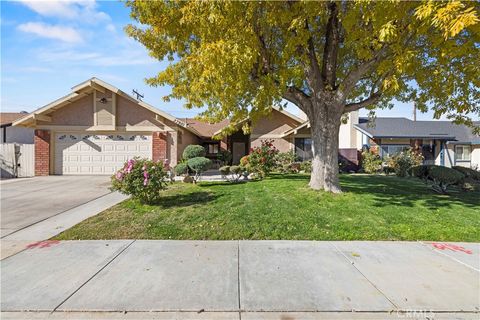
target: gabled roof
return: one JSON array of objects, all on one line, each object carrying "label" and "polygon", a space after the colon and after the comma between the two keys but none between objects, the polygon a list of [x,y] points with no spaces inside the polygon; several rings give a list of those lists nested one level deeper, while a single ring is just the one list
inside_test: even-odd
[{"label": "gabled roof", "polygon": [[15,121],[29,114],[26,112],[19,112],[21,113],[13,112],[1,112],[0,115],[0,125],[2,126],[6,126],[10,125]]},{"label": "gabled roof", "polygon": [[[480,136],[473,134],[471,128],[464,125],[458,125],[448,121],[415,121],[405,118],[386,118],[377,118],[373,121],[369,121],[365,118],[362,118],[359,124],[354,125],[355,128],[371,138],[407,138],[430,139],[438,139],[447,140],[458,143],[480,143]],[[480,122],[475,122],[475,125],[480,125]]]},{"label": "gabled roof", "polygon": [[210,123],[200,120],[193,118],[186,118],[185,121],[188,127],[195,129],[198,133],[199,136],[205,138],[209,138],[213,137],[216,133],[217,131],[221,130],[230,124],[230,120],[226,119],[216,123]]},{"label": "gabled roof", "polygon": [[173,122],[182,127],[196,134],[199,134],[193,128],[189,128],[186,123],[167,113],[156,108],[145,102],[138,100],[114,86],[97,78],[94,77],[73,87],[72,88],[72,93],[62,97],[34,111],[29,115],[14,122],[13,125],[21,125],[26,123],[35,119],[35,117],[45,115],[67,105],[72,102],[77,100],[91,93],[92,89],[101,90],[104,88],[111,91],[116,94],[134,102],[141,106],[158,115]]},{"label": "gabled roof", "polygon": [[291,134],[297,134],[298,130],[299,130],[306,127],[309,128],[310,128],[310,123],[307,119],[307,121],[305,121],[300,125],[294,128],[288,130],[283,133],[282,136],[283,137],[287,136]]},{"label": "gabled roof", "polygon": [[[304,120],[296,116],[285,110],[275,106],[272,106],[272,109],[277,112],[279,112],[288,117],[289,117],[299,123],[299,124],[303,122]],[[214,135],[219,135],[224,128],[230,124],[230,121],[227,119],[219,123],[221,123],[224,121],[228,121],[224,125],[218,128],[213,134]],[[238,127],[250,119],[246,118],[242,120],[234,124],[234,125]]]}]

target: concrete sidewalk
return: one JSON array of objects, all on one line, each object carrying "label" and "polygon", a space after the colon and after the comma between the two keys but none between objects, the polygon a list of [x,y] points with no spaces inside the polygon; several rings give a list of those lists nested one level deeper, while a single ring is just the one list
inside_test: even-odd
[{"label": "concrete sidewalk", "polygon": [[1,261],[1,301],[2,319],[237,319],[390,319],[432,317],[436,319],[478,319],[480,315],[480,245],[471,243],[368,242],[256,241],[173,241],[115,240],[111,241],[81,241],[43,242]]}]

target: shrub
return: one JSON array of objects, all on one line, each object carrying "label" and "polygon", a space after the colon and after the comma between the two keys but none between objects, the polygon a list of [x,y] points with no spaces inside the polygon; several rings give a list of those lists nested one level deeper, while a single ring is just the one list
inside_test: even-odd
[{"label": "shrub", "polygon": [[230,151],[223,149],[221,149],[219,153],[217,155],[217,159],[222,162],[222,164],[226,165],[226,164],[230,163],[232,159],[232,155]]},{"label": "shrub", "polygon": [[364,171],[364,172],[372,174],[380,172],[382,167],[382,160],[378,154],[365,150],[367,151],[362,152],[362,167]]},{"label": "shrub", "polygon": [[183,155],[183,159],[186,160],[198,157],[205,157],[206,153],[206,151],[204,147],[200,145],[188,145],[184,150]]},{"label": "shrub", "polygon": [[230,173],[230,166],[223,166],[219,168],[220,174],[221,172],[222,177],[226,178]]},{"label": "shrub", "polygon": [[243,172],[243,168],[240,166],[225,166],[220,168],[221,173],[224,178],[231,182],[238,182],[242,176]]},{"label": "shrub", "polygon": [[310,161],[305,161],[300,163],[300,170],[304,172],[305,173],[311,173],[312,171],[312,162]]},{"label": "shrub", "polygon": [[462,183],[465,175],[458,171],[451,168],[440,166],[431,166],[428,170],[428,178],[433,182],[432,188],[437,192],[444,194],[446,193],[448,187],[452,185],[457,185]]},{"label": "shrub", "polygon": [[288,168],[289,168],[291,164],[295,163],[297,159],[297,157],[294,151],[289,151],[287,152],[280,152],[276,154],[275,159],[275,170],[279,171],[280,172],[288,172]]},{"label": "shrub", "polygon": [[175,166],[174,170],[176,175],[180,176],[188,174],[188,168],[187,163],[183,162],[179,163]]},{"label": "shrub", "polygon": [[458,166],[454,166],[451,168],[460,172],[465,175],[465,177],[469,178],[472,180],[480,181],[480,171],[475,170],[470,168]]},{"label": "shrub", "polygon": [[210,168],[211,164],[211,160],[208,159],[204,157],[196,157],[189,159],[187,162],[188,167],[194,174],[193,178],[195,182],[197,182],[201,176],[203,172],[204,172]]},{"label": "shrub", "polygon": [[143,203],[150,204],[158,202],[161,197],[160,191],[166,188],[167,180],[167,175],[162,162],[157,162],[147,159],[134,158],[126,162],[123,168],[117,171],[111,178],[111,190],[120,192],[124,194],[129,195]]},{"label": "shrub", "polygon": [[419,166],[415,166],[411,167],[408,171],[408,174],[412,176],[412,177],[416,177],[426,181],[428,180],[428,176],[430,167],[432,167],[432,165],[417,165]]},{"label": "shrub", "polygon": [[393,169],[396,175],[400,177],[406,177],[409,169],[414,166],[421,165],[423,160],[423,156],[419,153],[411,149],[408,149],[390,157],[387,161],[387,166]]},{"label": "shrub", "polygon": [[272,140],[261,140],[261,146],[253,148],[251,148],[248,157],[245,161],[245,166],[250,173],[254,173],[260,179],[264,178],[268,174],[274,169],[275,165],[275,158],[279,151],[273,145]]}]

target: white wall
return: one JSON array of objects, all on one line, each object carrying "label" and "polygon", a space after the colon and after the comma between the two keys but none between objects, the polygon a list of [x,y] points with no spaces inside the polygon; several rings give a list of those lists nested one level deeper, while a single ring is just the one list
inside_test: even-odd
[{"label": "white wall", "polygon": [[361,134],[353,126],[359,122],[359,114],[358,110],[353,112],[349,113],[347,123],[341,124],[339,134],[339,148],[352,148],[361,149],[362,145],[361,144]]},{"label": "white wall", "polygon": [[34,176],[34,144],[16,144],[4,143],[0,145],[0,172],[2,178],[23,177],[29,177]]},{"label": "white wall", "polygon": [[480,170],[480,144],[476,145],[472,145],[471,162],[471,167],[476,169],[479,170]]},{"label": "white wall", "polygon": [[[33,144],[34,142],[34,129],[21,127],[17,127],[9,126],[10,127],[6,127],[6,142],[4,143],[14,143],[29,144]],[[0,128],[0,143],[3,143],[4,139],[3,134],[4,136],[4,128]]]}]

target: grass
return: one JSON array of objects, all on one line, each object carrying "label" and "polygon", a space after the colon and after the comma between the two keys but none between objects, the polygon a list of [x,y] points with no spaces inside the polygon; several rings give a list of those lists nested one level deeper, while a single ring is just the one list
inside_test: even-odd
[{"label": "grass", "polygon": [[89,219],[58,235],[55,239],[219,239],[293,239],[324,240],[426,240],[449,241],[480,241],[480,192],[463,192],[455,189],[448,195],[435,194],[419,180],[389,176],[355,175],[341,175],[341,184],[345,193],[338,195],[310,190],[307,186],[309,176],[303,175],[275,175],[265,180],[235,184],[206,182],[195,185],[177,183],[170,186],[164,193],[162,202],[155,206],[144,205],[132,200],[125,201]]}]

